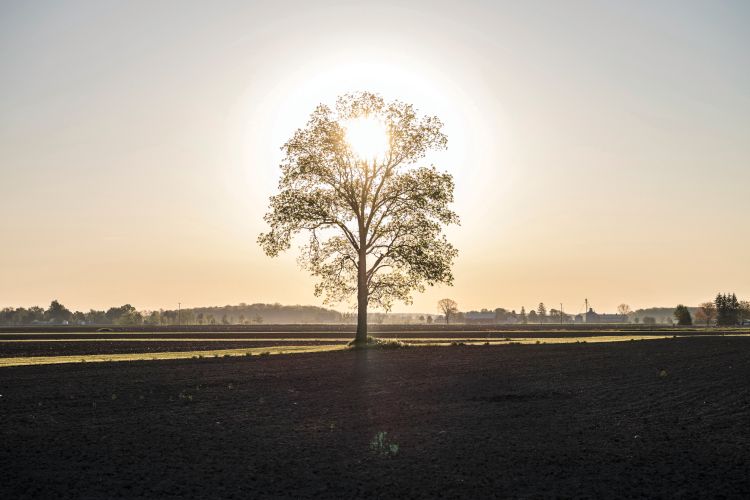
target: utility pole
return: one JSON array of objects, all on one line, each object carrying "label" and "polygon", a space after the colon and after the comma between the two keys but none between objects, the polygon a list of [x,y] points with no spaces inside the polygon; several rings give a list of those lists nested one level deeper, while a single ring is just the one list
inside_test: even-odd
[{"label": "utility pole", "polygon": [[178,326],[182,325],[181,324],[181,304],[182,303],[178,302]]},{"label": "utility pole", "polygon": [[564,321],[563,320],[563,305],[564,304],[560,303],[560,323],[562,327]]}]

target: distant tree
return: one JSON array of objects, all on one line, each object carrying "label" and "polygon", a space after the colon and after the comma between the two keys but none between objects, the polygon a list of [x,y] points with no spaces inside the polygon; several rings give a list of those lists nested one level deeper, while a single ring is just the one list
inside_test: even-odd
[{"label": "distant tree", "polygon": [[717,315],[716,321],[718,326],[734,326],[739,322],[740,310],[740,304],[735,294],[717,294],[716,298],[714,302],[716,307]]},{"label": "distant tree", "polygon": [[537,309],[537,314],[541,325],[544,321],[546,316],[546,308],[543,302],[540,302]]},{"label": "distant tree", "polygon": [[159,325],[161,320],[160,319],[160,311],[153,310],[144,315],[144,323],[148,324],[149,325]]},{"label": "distant tree", "polygon": [[184,325],[191,325],[197,323],[195,311],[191,309],[184,309],[181,313],[181,323]]},{"label": "distant tree", "polygon": [[419,318],[420,322],[423,322],[424,324],[425,320],[426,320],[424,315],[420,315]]},{"label": "distant tree", "polygon": [[427,324],[432,324],[433,322],[433,317],[430,315],[428,315],[426,319]]},{"label": "distant tree", "polygon": [[537,315],[536,311],[532,310],[528,313],[527,321],[531,323],[532,323],[536,320],[538,315]]},{"label": "distant tree", "polygon": [[254,318],[254,322],[258,324],[262,324],[263,322],[264,321],[262,316],[260,315],[256,315]]},{"label": "distant tree", "polygon": [[245,324],[245,318],[244,314],[240,314],[239,319],[239,323],[241,324]]},{"label": "distant tree", "polygon": [[618,314],[623,315],[628,315],[631,311],[629,305],[623,303],[618,306],[617,309]]},{"label": "distant tree", "polygon": [[510,317],[511,317],[511,313],[505,309],[503,308],[497,308],[494,310],[495,318],[495,322],[498,323],[507,323]]},{"label": "distant tree", "polygon": [[699,307],[695,315],[696,321],[705,322],[706,327],[710,326],[711,321],[716,317],[716,305],[712,302],[703,302]]},{"label": "distant tree", "polygon": [[645,316],[642,321],[644,325],[650,325],[648,326],[656,325],[656,318],[655,318],[651,316]]},{"label": "distant tree", "polygon": [[519,314],[520,322],[523,324],[527,324],[528,319],[527,316],[524,305],[522,307]]},{"label": "distant tree", "polygon": [[560,314],[559,311],[555,308],[551,308],[548,312],[548,313],[550,320],[551,321],[553,321],[556,317],[559,321],[560,318]]},{"label": "distant tree", "polygon": [[451,317],[458,313],[458,305],[453,299],[445,298],[438,301],[438,310],[444,315],[446,324],[449,324]]},{"label": "distant tree", "polygon": [[678,326],[687,326],[692,325],[692,318],[690,313],[687,307],[681,304],[675,308],[673,315],[677,322]]},{"label": "distant tree", "polygon": [[221,323],[224,325],[229,325],[230,323],[230,322],[226,314],[223,314],[221,319]]},{"label": "distant tree", "polygon": [[46,320],[55,323],[62,323],[70,320],[72,316],[72,312],[56,300],[53,300],[45,313]]},{"label": "distant tree", "polygon": [[86,318],[85,320],[87,324],[93,325],[97,325],[110,324],[106,316],[105,311],[92,309],[85,313]]},{"label": "distant tree", "polygon": [[750,320],[750,301],[740,301],[739,306],[738,320],[739,324],[743,325],[746,321]]},{"label": "distant tree", "polygon": [[[358,310],[355,343],[367,342],[367,311],[370,304],[389,311],[394,301],[411,303],[411,293],[439,283],[452,284],[451,266],[457,252],[442,233],[443,226],[458,223],[458,215],[448,207],[453,201],[454,182],[451,175],[432,168],[414,166],[428,151],[444,149],[448,144],[438,117],[420,117],[412,106],[398,101],[387,103],[378,95],[363,92],[339,97],[334,110],[322,104],[315,109],[305,127],[298,129],[283,147],[285,155],[281,168],[280,192],[270,199],[270,211],[264,216],[271,230],[259,236],[258,241],[266,254],[273,257],[288,249],[297,234],[306,234],[310,238],[302,249],[301,264],[318,280],[314,294],[325,296],[326,303],[339,302],[356,296]],[[381,139],[385,150],[377,152],[361,151],[353,134],[361,127],[371,134],[380,132],[383,137],[365,137],[371,141]]]},{"label": "distant tree", "polygon": [[640,321],[640,317],[636,316],[634,316],[633,319],[634,323],[638,324]]},{"label": "distant tree", "polygon": [[105,317],[110,324],[123,325],[131,326],[141,324],[143,319],[141,314],[130,304],[126,304],[119,307],[112,307],[105,312]]}]

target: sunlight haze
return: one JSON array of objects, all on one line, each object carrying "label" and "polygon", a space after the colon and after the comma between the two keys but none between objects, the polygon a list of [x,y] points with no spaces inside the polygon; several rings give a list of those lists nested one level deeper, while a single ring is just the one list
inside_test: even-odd
[{"label": "sunlight haze", "polygon": [[[585,297],[598,311],[612,311],[623,301],[633,307],[696,305],[724,291],[750,296],[750,68],[748,61],[750,4],[741,2],[260,2],[37,2],[0,5],[0,180],[1,186],[0,307],[43,305],[56,298],[72,309],[104,308],[129,302],[141,310],[244,303],[323,304],[313,293],[313,279],[297,266],[295,250],[268,259],[255,240],[267,227],[262,219],[279,178],[280,148],[320,103],[332,105],[339,94],[365,90],[413,104],[422,113],[441,118],[449,147],[424,161],[454,175],[457,212],[462,223],[445,231],[460,253],[454,266],[455,284],[414,295],[414,305],[397,304],[393,311],[436,312],[437,300],[450,296],[462,310],[485,308],[530,309],[542,301],[571,313],[582,312]],[[381,145],[363,141],[369,155]]]}]

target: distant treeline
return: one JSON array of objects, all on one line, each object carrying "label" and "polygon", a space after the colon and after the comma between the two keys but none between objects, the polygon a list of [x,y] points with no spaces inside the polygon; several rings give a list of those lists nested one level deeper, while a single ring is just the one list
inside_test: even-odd
[{"label": "distant treeline", "polygon": [[627,304],[620,304],[617,309],[617,314],[609,314],[599,315],[595,313],[571,314],[552,308],[548,311],[543,303],[539,303],[536,310],[532,309],[527,312],[524,306],[519,311],[502,308],[474,310],[462,312],[457,311],[452,314],[451,323],[491,323],[500,324],[517,323],[521,324],[534,323],[573,323],[583,321],[602,323],[606,322],[643,324],[647,325],[666,324],[692,325],[694,320],[696,324],[708,326],[710,325],[725,326],[744,325],[750,323],[750,302],[738,299],[734,293],[718,294],[715,299],[695,307],[687,307],[681,304],[676,307],[653,307],[631,311]]},{"label": "distant treeline", "polygon": [[129,304],[104,310],[91,310],[87,312],[71,311],[55,299],[46,310],[42,307],[18,308],[5,308],[0,311],[0,325],[13,326],[43,324],[116,325],[120,326],[143,325],[178,325],[253,324],[272,323],[276,324],[313,323],[344,323],[349,322],[348,316],[337,311],[314,306],[287,306],[279,304],[242,304],[231,306],[190,308],[186,309],[139,311]]},{"label": "distant treeline", "polygon": [[[41,307],[19,308],[6,307],[0,310],[0,326],[19,326],[43,324],[62,325],[113,325],[122,326],[145,325],[163,326],[182,325],[233,325],[270,324],[356,324],[356,314],[342,312],[315,306],[268,304],[259,303],[180,309],[139,311],[130,304],[110,308],[106,310],[72,311],[54,299],[47,309]],[[631,312],[626,304],[621,304],[618,308],[617,322],[625,322],[647,324],[693,324],[698,324],[728,326],[750,322],[750,302],[738,300],[735,294],[718,294],[714,300],[695,307],[678,306],[679,312],[674,308],[664,307],[640,309]],[[575,322],[580,317],[560,312],[552,307],[548,312],[542,302],[537,308],[527,312],[524,306],[519,312],[501,307],[476,311],[456,312],[451,315],[450,323],[484,323],[505,324],[514,323]],[[373,324],[428,324],[445,321],[442,314],[398,313],[387,314],[373,311],[367,319]]]}]

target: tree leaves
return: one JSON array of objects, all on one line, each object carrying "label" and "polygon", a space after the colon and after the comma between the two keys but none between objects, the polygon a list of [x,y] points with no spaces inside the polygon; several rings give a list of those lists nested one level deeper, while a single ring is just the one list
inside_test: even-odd
[{"label": "tree leaves", "polygon": [[[439,283],[452,284],[451,265],[458,252],[442,234],[442,226],[459,223],[458,216],[449,207],[453,200],[454,183],[451,175],[437,171],[434,167],[414,167],[429,151],[447,147],[447,139],[441,130],[442,124],[437,117],[420,117],[412,106],[398,101],[387,103],[378,95],[363,92],[341,96],[337,101],[334,110],[322,104],[316,108],[305,127],[297,130],[282,148],[285,154],[278,194],[270,198],[270,210],[264,217],[271,230],[258,236],[259,244],[270,257],[288,249],[295,235],[306,233],[310,239],[301,249],[300,264],[319,280],[315,288],[316,295],[324,296],[328,303],[346,300],[357,292],[358,272],[365,272],[362,281],[367,286],[367,301],[388,310],[394,301],[411,302],[411,293]],[[345,140],[343,121],[373,114],[382,120],[389,132],[389,148],[382,159],[365,161],[356,157]]]}]

